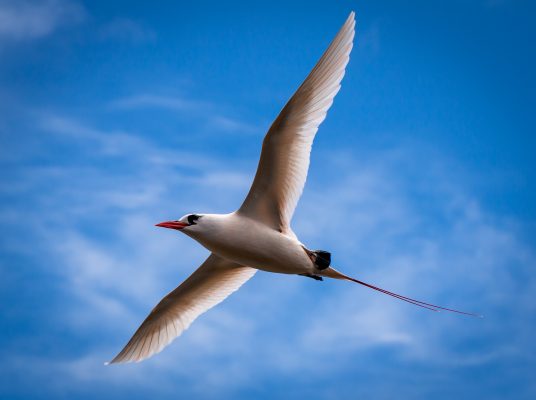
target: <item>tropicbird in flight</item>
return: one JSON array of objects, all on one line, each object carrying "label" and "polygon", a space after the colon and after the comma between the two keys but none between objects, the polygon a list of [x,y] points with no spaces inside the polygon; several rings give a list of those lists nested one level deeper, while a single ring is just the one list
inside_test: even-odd
[{"label": "tropicbird in flight", "polygon": [[264,139],[258,168],[251,188],[244,202],[238,210],[229,214],[188,214],[177,220],[160,223],[156,226],[178,230],[191,237],[211,251],[210,255],[194,273],[158,303],[122,350],[110,363],[139,362],[159,352],[191,325],[197,317],[222,301],[237,290],[259,270],[277,273],[302,275],[319,280],[325,277],[352,281],[418,306],[435,311],[444,310],[471,315],[476,315],[433,305],[396,294],[342,274],[330,266],[331,256],[329,252],[320,250],[310,250],[300,242],[290,227],[290,222],[306,180],[312,143],[319,126],[324,119],[340,86],[353,44],[355,20],[353,11],[316,65],[274,121]]}]

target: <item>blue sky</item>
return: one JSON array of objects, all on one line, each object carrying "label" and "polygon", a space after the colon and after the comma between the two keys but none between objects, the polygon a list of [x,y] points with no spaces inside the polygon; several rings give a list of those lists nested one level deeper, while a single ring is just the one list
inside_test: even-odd
[{"label": "blue sky", "polygon": [[[289,398],[520,399],[535,398],[536,267],[535,112],[534,4],[526,0],[416,1],[260,2],[202,2],[10,1],[0,1],[0,227],[0,341],[0,397],[8,399],[135,398]],[[191,273],[208,253],[187,237],[154,227],[154,223],[192,212],[230,212],[240,204],[252,180],[263,136],[275,116],[315,63],[351,10],[357,13],[356,42],[341,90],[315,141],[308,181],[293,222],[293,229],[309,247],[331,250],[334,264],[344,272],[399,293],[438,304],[484,313],[485,320],[429,312],[355,285],[259,273],[238,292],[200,319],[164,352],[141,364],[104,367],[160,298]]]}]

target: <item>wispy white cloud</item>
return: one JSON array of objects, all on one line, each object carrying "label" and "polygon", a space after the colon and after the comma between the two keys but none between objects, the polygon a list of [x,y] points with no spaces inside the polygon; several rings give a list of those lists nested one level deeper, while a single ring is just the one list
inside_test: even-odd
[{"label": "wispy white cloud", "polygon": [[132,110],[156,108],[173,111],[181,113],[188,113],[189,117],[195,116],[201,119],[207,131],[224,131],[227,133],[250,133],[258,130],[256,126],[240,119],[225,115],[218,106],[210,102],[187,98],[179,96],[170,96],[144,93],[113,100],[108,105],[109,110]]},{"label": "wispy white cloud", "polygon": [[[444,159],[426,160],[427,171],[413,169],[420,162],[414,144],[387,151],[372,151],[356,155],[330,149],[329,154],[317,149],[314,157],[323,169],[313,169],[293,225],[304,244],[333,251],[335,266],[349,274],[412,297],[488,314],[488,318],[479,321],[428,312],[347,282],[316,282],[300,277],[258,275],[223,304],[199,319],[184,335],[161,354],[141,365],[103,372],[102,362],[113,356],[151,308],[168,291],[181,282],[206,257],[206,251],[189,239],[153,228],[158,216],[168,217],[170,213],[230,211],[239,204],[250,183],[251,171],[245,171],[224,156],[206,161],[201,154],[189,154],[188,171],[183,171],[179,155],[131,132],[98,129],[75,119],[48,114],[41,116],[41,128],[65,145],[84,148],[68,166],[52,165],[24,170],[22,196],[33,198],[33,208],[18,210],[33,221],[32,249],[53,262],[67,297],[76,300],[65,303],[53,322],[83,337],[97,326],[106,341],[94,342],[68,361],[34,360],[44,370],[59,371],[73,383],[122,380],[134,382],[141,388],[161,387],[202,375],[204,384],[189,385],[190,394],[205,396],[227,394],[261,380],[267,368],[287,377],[301,372],[320,379],[327,371],[338,373],[357,358],[386,349],[407,362],[452,366],[485,364],[518,351],[512,342],[526,342],[530,335],[517,327],[518,316],[531,310],[530,296],[536,288],[533,278],[518,288],[511,277],[520,266],[535,264],[534,253],[517,236],[515,226],[486,211],[471,192],[469,184],[458,178]],[[521,304],[503,321],[511,326],[509,336],[493,338],[493,348],[458,350],[464,341],[483,335],[494,336],[498,328],[492,314],[504,304]],[[23,217],[6,214],[2,222],[15,223]],[[223,370],[209,360],[224,359],[228,367]],[[115,157],[115,169],[105,167],[108,157]],[[23,368],[23,354],[12,363]],[[47,191],[40,185],[48,180]],[[101,235],[91,233],[97,226]]]},{"label": "wispy white cloud", "polygon": [[144,163],[150,163],[155,165],[186,166],[193,168],[210,165],[214,162],[201,154],[193,154],[189,152],[182,152],[161,148],[147,139],[131,132],[98,129],[83,123],[75,119],[48,113],[44,113],[38,117],[41,128],[45,131],[63,136],[68,140],[82,146],[91,145],[88,149],[92,152],[98,151],[100,155],[127,158],[133,162]]},{"label": "wispy white cloud", "polygon": [[86,144],[88,140],[96,143],[103,155],[113,155],[122,154],[134,150],[139,150],[146,147],[147,143],[142,139],[133,135],[118,131],[104,131],[89,127],[73,119],[63,117],[55,115],[46,115],[41,120],[41,125],[43,129],[54,133],[65,135],[70,139],[79,141]]},{"label": "wispy white cloud", "polygon": [[[302,204],[303,216],[297,220],[296,229],[307,242],[317,242],[331,237],[335,240],[331,246],[339,251],[334,255],[336,265],[346,273],[402,294],[445,305],[482,313],[493,319],[494,310],[502,304],[518,304],[521,309],[512,310],[511,321],[522,327],[523,316],[532,308],[524,293],[536,284],[531,278],[521,292],[515,289],[515,272],[536,263],[536,258],[529,246],[518,239],[515,226],[486,212],[461,180],[456,185],[448,170],[433,163],[428,171],[419,170],[419,176],[404,176],[403,170],[411,170],[411,164],[420,162],[412,158],[412,149],[405,148],[403,157],[385,154],[365,157],[365,162],[346,161],[345,169],[352,172],[341,175],[329,190],[309,192]],[[496,328],[495,322],[457,318],[414,310],[409,306],[382,295],[359,288],[341,288],[340,292],[315,308],[313,323],[304,331],[304,340],[330,344],[330,352],[352,353],[387,344],[399,347],[406,358],[420,361],[458,364],[487,362],[512,351],[511,340],[498,340],[494,348],[483,351],[472,349],[462,356],[455,345],[471,334],[490,335]],[[433,211],[428,210],[429,205],[414,200],[422,186],[434,200]],[[464,332],[454,340],[445,334],[450,331]],[[518,340],[522,340],[524,333],[519,333]],[[312,222],[306,216],[315,215]],[[467,323],[472,329],[462,329]]]},{"label": "wispy white cloud", "polygon": [[151,42],[156,39],[156,33],[152,30],[131,19],[123,17],[116,18],[101,26],[98,33],[99,37],[103,40],[117,40],[128,41],[134,43],[140,43]]},{"label": "wispy white cloud", "polygon": [[379,21],[374,21],[368,28],[361,32],[357,40],[357,44],[361,49],[366,50],[372,54],[370,55],[376,56],[380,52],[381,46],[380,25]]},{"label": "wispy white cloud", "polygon": [[0,1],[0,41],[27,40],[47,36],[63,25],[67,25],[79,22],[85,18],[85,12],[83,7],[79,2],[64,0],[45,0],[41,1],[15,0]]},{"label": "wispy white cloud", "polygon": [[196,110],[200,108],[206,108],[210,107],[209,104],[200,101],[190,100],[176,96],[167,96],[151,94],[140,94],[114,100],[109,103],[109,107],[112,109],[127,110],[142,108],[162,108],[174,111],[179,111]]},{"label": "wispy white cloud", "polygon": [[214,128],[217,130],[221,130],[229,132],[240,133],[249,133],[254,132],[258,129],[256,127],[250,124],[240,120],[220,115],[217,115],[210,118],[210,127]]}]

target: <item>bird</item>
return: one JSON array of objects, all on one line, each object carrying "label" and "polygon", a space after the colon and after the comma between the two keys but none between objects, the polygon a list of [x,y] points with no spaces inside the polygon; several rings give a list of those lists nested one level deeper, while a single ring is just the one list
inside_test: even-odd
[{"label": "bird", "polygon": [[157,304],[124,347],[108,364],[139,362],[158,353],[180,335],[202,314],[221,302],[238,289],[260,270],[274,273],[304,276],[320,281],[327,278],[351,281],[412,304],[434,311],[441,310],[476,316],[475,314],[442,307],[397,294],[343,274],[331,266],[331,255],[329,251],[308,249],[298,238],[291,228],[290,223],[305,184],[309,166],[312,144],[317,131],[341,86],[352,48],[355,31],[355,13],[352,11],[320,59],[271,125],[263,141],[259,163],[252,185],[242,205],[234,212],[227,214],[187,214],[179,219],[160,223],[155,226],[176,230],[194,239],[211,252],[203,264],[182,283],[167,295]]}]

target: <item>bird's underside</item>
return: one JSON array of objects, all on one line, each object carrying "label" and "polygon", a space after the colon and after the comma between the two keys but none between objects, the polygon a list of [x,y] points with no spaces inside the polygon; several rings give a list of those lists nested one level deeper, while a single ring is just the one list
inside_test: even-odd
[{"label": "bird's underside", "polygon": [[[291,238],[299,243],[290,227],[290,221],[306,180],[312,143],[318,129],[339,90],[353,44],[355,20],[352,12],[326,51],[308,76],[285,106],[270,128],[264,139],[258,168],[251,188],[244,202],[237,212],[240,217],[255,221],[275,231],[287,240]],[[151,312],[124,348],[110,363],[140,361],[158,352],[186,329],[198,316],[223,300],[254,275],[256,269],[244,266],[212,253],[202,266],[178,287],[165,297]],[[302,271],[301,267],[296,270],[314,276],[316,262],[326,271],[325,252],[317,258],[314,253],[310,254],[303,249],[304,257],[311,267]],[[184,234],[189,228],[193,235],[195,222],[188,219],[181,224],[193,223],[192,228],[184,227]]]},{"label": "bird's underside", "polygon": [[324,277],[353,281],[410,303],[437,311],[443,308],[395,294],[342,274],[331,267],[331,254],[327,251],[307,249],[297,238],[290,227],[290,222],[306,180],[312,143],[318,129],[339,90],[353,44],[355,20],[352,12],[326,51],[296,92],[287,103],[271,126],[264,139],[257,171],[250,190],[244,202],[236,212],[226,215],[204,214],[189,214],[179,220],[162,223],[157,226],[179,230],[196,240],[212,253],[194,273],[158,303],[122,350],[110,363],[139,362],[157,353],[183,332],[197,317],[222,301],[252,277],[258,269],[274,272],[302,275],[318,280]]}]

